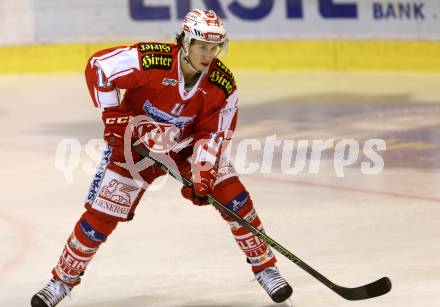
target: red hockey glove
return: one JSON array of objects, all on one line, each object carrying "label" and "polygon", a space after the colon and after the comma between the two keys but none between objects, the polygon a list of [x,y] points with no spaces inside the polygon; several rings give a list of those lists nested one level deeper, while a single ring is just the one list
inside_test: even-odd
[{"label": "red hockey glove", "polygon": [[204,205],[208,205],[209,203],[207,200],[206,195],[211,193],[213,188],[217,173],[216,167],[206,165],[202,167],[202,169],[198,171],[195,171],[192,177],[194,185],[194,188],[183,187],[181,191],[183,197],[192,201],[194,205],[198,205],[199,206]]},{"label": "red hockey glove", "polygon": [[209,203],[206,197],[202,198],[201,198],[197,196],[196,195],[193,188],[188,187],[184,186],[181,190],[181,193],[183,197],[191,201],[194,205],[201,206],[208,205]]},{"label": "red hockey glove", "polygon": [[208,194],[210,194],[213,188],[215,180],[217,175],[217,171],[214,166],[205,164],[202,169],[194,171],[193,174],[194,191],[196,195],[200,197],[204,197]]},{"label": "red hockey glove", "polygon": [[133,112],[123,112],[119,110],[113,109],[105,109],[102,115],[102,119],[105,125],[104,132],[104,139],[109,146],[116,147],[124,147],[124,134],[131,117],[133,116]]}]

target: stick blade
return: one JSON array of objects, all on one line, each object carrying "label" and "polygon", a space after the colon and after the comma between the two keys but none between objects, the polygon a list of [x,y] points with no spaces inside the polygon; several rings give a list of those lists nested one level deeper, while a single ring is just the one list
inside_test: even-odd
[{"label": "stick blade", "polygon": [[354,288],[348,288],[339,286],[334,289],[339,295],[348,300],[363,300],[372,298],[377,297],[383,295],[387,293],[391,290],[392,286],[391,281],[388,277],[385,277],[366,285]]}]

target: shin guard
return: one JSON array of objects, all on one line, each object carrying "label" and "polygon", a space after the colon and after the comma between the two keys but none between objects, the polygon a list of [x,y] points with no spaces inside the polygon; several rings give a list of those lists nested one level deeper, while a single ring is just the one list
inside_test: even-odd
[{"label": "shin guard", "polygon": [[[265,232],[262,223],[254,207],[249,194],[237,177],[233,177],[224,181],[214,188],[213,196],[227,207],[260,231]],[[258,272],[275,264],[276,259],[272,251],[267,243],[263,242],[256,236],[230,218],[222,214],[222,216],[229,224],[232,233],[238,245],[246,256],[248,263],[250,263],[254,272]]]},{"label": "shin guard", "polygon": [[113,219],[97,213],[87,211],[82,215],[80,219],[76,224],[74,230],[68,239],[58,263],[52,271],[54,277],[71,287],[75,286],[80,283],[81,277],[85,271],[88,264],[92,259],[101,244],[106,241],[107,236],[115,229],[117,222]]}]

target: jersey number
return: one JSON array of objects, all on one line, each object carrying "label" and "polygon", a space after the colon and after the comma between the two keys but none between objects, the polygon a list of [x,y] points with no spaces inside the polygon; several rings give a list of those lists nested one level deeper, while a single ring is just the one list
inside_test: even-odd
[{"label": "jersey number", "polygon": [[182,105],[184,104],[176,103],[173,108],[171,112],[172,115],[179,116],[182,111],[184,106]]}]

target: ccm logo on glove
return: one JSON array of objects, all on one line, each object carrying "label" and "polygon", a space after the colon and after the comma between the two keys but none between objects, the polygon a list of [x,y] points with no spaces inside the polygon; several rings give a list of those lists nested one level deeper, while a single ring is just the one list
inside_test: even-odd
[{"label": "ccm logo on glove", "polygon": [[105,124],[113,125],[116,124],[127,124],[129,122],[130,118],[130,116],[124,116],[126,117],[122,117],[106,118],[105,120]]}]

